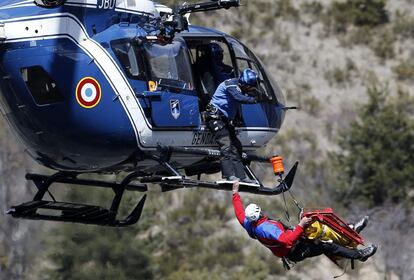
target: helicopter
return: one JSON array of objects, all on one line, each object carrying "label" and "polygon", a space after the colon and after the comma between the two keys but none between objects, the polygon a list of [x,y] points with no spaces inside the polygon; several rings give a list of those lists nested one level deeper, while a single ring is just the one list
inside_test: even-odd
[{"label": "helicopter", "polygon": [[[243,158],[246,174],[258,184],[241,184],[240,191],[263,195],[277,195],[290,189],[298,166],[297,161],[284,178],[280,158],[255,155],[255,151],[264,146],[278,133],[288,109],[280,87],[271,77],[258,57],[239,40],[218,30],[189,24],[188,15],[192,13],[240,7],[240,0],[217,0],[192,4],[184,4],[173,9],[149,0],[3,0],[0,6],[0,102],[3,115],[25,147],[29,155],[40,164],[55,171],[52,175],[26,173],[26,179],[32,181],[38,189],[33,200],[10,208],[7,213],[17,218],[58,221],[121,227],[134,224],[140,219],[146,198],[145,193],[127,218],[117,219],[117,213],[125,191],[147,192],[149,184],[159,184],[163,192],[183,188],[205,188],[230,191],[232,187],[227,181],[212,182],[200,179],[202,174],[220,173],[219,152],[212,133],[207,128],[202,115],[219,82],[213,75],[214,62],[208,48],[213,44],[221,48],[224,62],[229,66],[228,78],[235,78],[247,67],[258,73],[260,102],[256,104],[242,104],[236,119],[236,129],[243,148]],[[55,183],[92,187],[111,188],[115,194],[109,209],[99,206],[56,201],[48,188]],[[251,162],[270,162],[280,179],[276,187],[265,187],[250,169]],[[84,174],[104,175],[126,173],[120,181],[95,180],[82,178]],[[44,200],[46,193],[50,194],[52,200]]]}]

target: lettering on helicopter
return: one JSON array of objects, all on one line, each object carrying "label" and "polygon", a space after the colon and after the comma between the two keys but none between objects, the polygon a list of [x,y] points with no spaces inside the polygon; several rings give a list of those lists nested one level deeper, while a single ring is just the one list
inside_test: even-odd
[{"label": "lettering on helicopter", "polygon": [[198,131],[193,133],[192,144],[193,145],[210,145],[215,144],[215,141],[213,133],[211,133],[211,131],[206,130],[208,131]]},{"label": "lettering on helicopter", "polygon": [[174,119],[178,119],[180,115],[180,105],[179,100],[177,100],[173,99],[175,100],[170,100],[170,105],[171,113]]},{"label": "lettering on helicopter", "polygon": [[102,93],[101,91],[101,87],[98,81],[95,79],[91,77],[86,77],[82,79],[81,79],[77,85],[76,90],[76,99],[77,101],[82,107],[87,108],[92,108],[96,106],[99,102],[101,98]]},{"label": "lettering on helicopter", "polygon": [[101,9],[113,9],[115,8],[116,0],[102,0],[98,1],[99,5],[98,3],[98,8]]}]

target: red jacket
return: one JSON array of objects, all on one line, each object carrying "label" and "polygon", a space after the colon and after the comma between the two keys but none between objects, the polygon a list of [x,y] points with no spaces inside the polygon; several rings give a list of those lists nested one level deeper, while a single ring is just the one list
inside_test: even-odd
[{"label": "red jacket", "polygon": [[255,222],[250,222],[245,216],[245,211],[239,194],[235,193],[232,198],[235,214],[238,220],[252,238],[256,239],[265,246],[270,249],[275,256],[282,257],[287,256],[294,244],[299,240],[303,233],[303,229],[298,224],[294,230],[285,230],[281,223],[264,217]]}]

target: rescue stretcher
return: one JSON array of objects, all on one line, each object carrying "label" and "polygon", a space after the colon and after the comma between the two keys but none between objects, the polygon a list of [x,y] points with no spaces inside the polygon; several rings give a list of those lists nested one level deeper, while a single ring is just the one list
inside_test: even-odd
[{"label": "rescue stretcher", "polygon": [[[324,208],[326,209],[307,211],[302,216],[312,218],[312,223],[304,229],[304,233],[307,238],[313,240],[320,240],[323,242],[331,242],[346,247],[356,249],[358,245],[364,245],[364,240],[362,236],[352,228],[351,228],[349,224],[333,212],[332,208]],[[343,265],[339,263],[343,258],[341,257],[330,255],[326,256],[342,269]],[[354,269],[354,263],[351,259],[351,268]]]}]

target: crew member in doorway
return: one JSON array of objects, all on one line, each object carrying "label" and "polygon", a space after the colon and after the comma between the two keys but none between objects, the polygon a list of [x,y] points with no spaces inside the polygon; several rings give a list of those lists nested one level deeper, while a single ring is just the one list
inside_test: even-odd
[{"label": "crew member in doorway", "polygon": [[197,74],[200,78],[201,86],[203,88],[204,94],[208,96],[208,101],[214,93],[217,88],[219,84],[228,79],[232,78],[233,69],[234,68],[224,63],[224,51],[220,44],[214,41],[199,47],[197,59],[195,65],[195,69]]},{"label": "crew member in doorway", "polygon": [[[275,256],[286,259],[293,262],[298,262],[310,257],[317,256],[323,254],[338,256],[350,259],[355,259],[363,262],[376,253],[377,245],[370,245],[361,249],[353,249],[336,244],[332,242],[323,242],[319,240],[311,240],[304,238],[303,229],[311,222],[311,218],[303,217],[297,226],[291,229],[279,221],[271,220],[263,214],[261,208],[255,204],[250,204],[244,209],[239,192],[239,182],[233,183],[233,194],[232,201],[235,214],[239,222],[247,232],[251,238],[256,239],[263,245],[272,251]],[[368,218],[367,216],[351,226],[358,234],[367,224]]]},{"label": "crew member in doorway", "polygon": [[222,48],[219,44],[215,42],[208,43],[208,47],[210,51],[210,55],[212,59],[211,64],[211,68],[215,84],[218,85],[224,81],[231,78],[231,74],[233,70],[234,69],[230,66],[225,64],[223,60],[224,60],[224,52]]},{"label": "crew member in doorway", "polygon": [[242,161],[242,147],[240,142],[237,138],[233,122],[241,103],[257,103],[258,99],[257,93],[258,81],[258,75],[252,70],[248,68],[242,72],[239,78],[230,79],[226,80],[219,85],[207,107],[208,119],[207,125],[213,134],[221,152],[220,160],[221,164],[222,177],[227,180],[232,181],[242,181],[248,183],[256,183],[256,181],[249,178],[246,175]]}]

